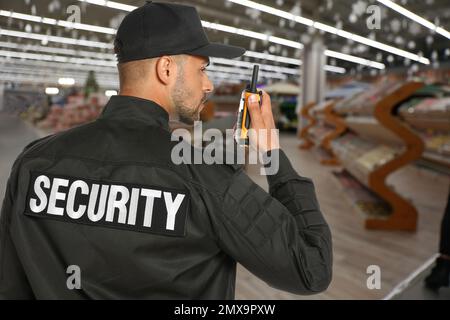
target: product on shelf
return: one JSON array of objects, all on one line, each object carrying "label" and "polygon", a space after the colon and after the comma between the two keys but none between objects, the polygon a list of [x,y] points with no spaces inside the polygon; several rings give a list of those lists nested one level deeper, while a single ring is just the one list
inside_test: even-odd
[{"label": "product on shelf", "polygon": [[308,127],[307,134],[311,141],[315,143],[321,156],[321,163],[325,165],[338,165],[339,162],[331,147],[330,143],[345,131],[345,124],[334,112],[334,107],[338,99],[326,101],[310,109],[309,114],[311,121],[311,126]]},{"label": "product on shelf", "polygon": [[80,96],[69,96],[66,104],[62,106],[58,105],[52,105],[45,119],[36,124],[38,128],[51,132],[59,132],[73,127],[79,125],[93,121],[99,116],[106,102],[106,98],[102,95],[98,94],[91,94],[87,100]]},{"label": "product on shelf", "polygon": [[387,80],[376,84],[373,88],[357,95],[353,98],[344,100],[337,104],[338,113],[344,116],[344,120],[350,132],[331,142],[331,147],[348,173],[380,198],[389,204],[389,207],[367,204],[363,204],[355,199],[361,209],[370,213],[386,209],[390,213],[381,219],[369,217],[365,221],[366,228],[379,229],[404,230],[415,231],[417,224],[417,211],[413,205],[385,184],[388,175],[401,167],[420,158],[424,149],[424,144],[419,135],[403,123],[401,119],[395,115],[399,105],[411,100],[419,89],[423,87],[423,83],[415,82],[394,82]]},{"label": "product on shelf", "polygon": [[450,131],[450,97],[446,97],[444,98],[434,98],[416,99],[412,102],[401,107],[399,111],[400,116],[409,124],[417,129],[432,129],[446,131]]},{"label": "product on shelf", "polygon": [[378,145],[373,142],[366,140],[360,138],[356,135],[349,133],[336,140],[332,141],[332,147],[338,157],[347,169],[356,177],[367,186],[369,185],[368,178],[371,172],[394,158],[398,152],[395,148],[385,145]]},{"label": "product on shelf", "polygon": [[391,208],[390,208],[389,204],[374,193],[364,185],[357,180],[346,170],[343,170],[339,172],[333,172],[334,175],[345,189],[353,205],[357,207],[358,211],[363,213],[366,216],[371,216],[375,218],[385,218],[389,216]]},{"label": "product on shelf", "polygon": [[389,79],[384,79],[378,82],[377,84],[361,93],[357,94],[353,97],[339,104],[336,109],[338,113],[342,114],[365,115],[372,115],[374,111],[375,105],[380,99],[382,97],[388,95],[398,89],[401,84]]},{"label": "product on shelf", "polygon": [[450,87],[443,85],[429,85],[417,91],[416,97],[402,104],[398,109],[399,117],[419,134],[425,143],[425,151],[419,164],[424,165],[428,168],[440,172],[450,172]]}]

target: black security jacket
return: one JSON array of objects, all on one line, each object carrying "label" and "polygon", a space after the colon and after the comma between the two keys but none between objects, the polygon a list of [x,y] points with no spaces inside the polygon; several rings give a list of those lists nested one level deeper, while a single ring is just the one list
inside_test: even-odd
[{"label": "black security jacket", "polygon": [[[284,153],[279,151],[279,173],[267,177],[270,194],[255,184],[239,166],[222,164],[174,164],[171,160],[171,150],[177,142],[171,140],[167,112],[152,101],[123,96],[113,96],[97,121],[32,142],[17,159],[12,168],[1,212],[0,247],[0,298],[77,299],[233,299],[235,294],[236,261],[271,286],[297,294],[313,294],[325,290],[331,281],[332,267],[332,248],[330,230],[321,213],[312,181],[297,174]],[[87,219],[88,195],[95,183],[100,191],[102,185],[111,192],[115,185],[115,201],[101,216],[97,202],[98,222]],[[167,201],[177,208],[174,198],[178,195],[183,198],[176,219],[169,224]],[[127,193],[135,192],[134,219],[130,219],[131,201],[121,203],[117,190]],[[73,275],[70,265],[79,268],[80,289],[74,288]],[[158,193],[151,203],[140,193],[145,189]],[[50,210],[50,191],[59,193]],[[72,199],[68,189],[77,180],[80,189],[72,189]],[[154,224],[143,226],[143,214]],[[36,186],[43,192],[37,197]],[[55,188],[57,179],[62,184]],[[152,204],[153,212],[146,211]],[[75,215],[84,211],[82,218]],[[37,182],[37,176],[46,179]]]}]

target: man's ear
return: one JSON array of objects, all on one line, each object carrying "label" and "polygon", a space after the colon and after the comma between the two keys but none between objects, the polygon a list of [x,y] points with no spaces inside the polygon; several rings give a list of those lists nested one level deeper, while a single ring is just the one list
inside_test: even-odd
[{"label": "man's ear", "polygon": [[176,62],[169,56],[161,56],[156,62],[156,74],[158,78],[163,84],[167,85],[174,81],[176,77]]}]

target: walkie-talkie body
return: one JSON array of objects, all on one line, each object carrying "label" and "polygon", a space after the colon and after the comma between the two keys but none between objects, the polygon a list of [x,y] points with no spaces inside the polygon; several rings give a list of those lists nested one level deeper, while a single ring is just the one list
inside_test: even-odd
[{"label": "walkie-talkie body", "polygon": [[248,109],[248,99],[251,94],[258,94],[258,101],[261,106],[261,102],[262,92],[257,90],[257,82],[259,67],[258,65],[254,65],[251,82],[249,86],[242,92],[239,106],[236,127],[235,134],[235,138],[236,142],[240,145],[249,145],[248,132],[250,126],[250,115]]}]

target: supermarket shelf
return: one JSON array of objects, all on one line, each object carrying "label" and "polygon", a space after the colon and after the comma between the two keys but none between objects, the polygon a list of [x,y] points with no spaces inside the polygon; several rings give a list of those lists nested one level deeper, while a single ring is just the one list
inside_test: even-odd
[{"label": "supermarket shelf", "polygon": [[410,102],[400,107],[399,114],[404,120],[406,122],[415,128],[420,129],[432,130],[448,132],[450,131],[450,97],[446,96],[442,97],[441,95],[450,94],[443,89],[439,96],[436,92],[436,95],[431,97],[424,97],[422,100],[414,99]]},{"label": "supermarket shelf", "polygon": [[407,123],[416,128],[429,130],[430,129],[440,131],[450,131],[450,118],[446,119],[447,118],[437,119],[433,118],[417,117],[406,117],[408,116],[404,117],[404,118]]},{"label": "supermarket shelf", "polygon": [[325,156],[321,159],[321,163],[325,165],[338,165],[339,161],[330,145],[330,141],[340,136],[345,129],[345,124],[335,115],[333,110],[337,100],[329,100],[311,109],[310,116],[316,120],[313,126],[309,127],[307,133],[316,146],[325,150]]},{"label": "supermarket shelf", "polygon": [[[304,142],[299,146],[302,149],[310,149],[314,144],[314,142],[310,139],[308,135],[308,131],[311,127],[315,125],[316,121],[316,119],[310,116],[310,110],[315,106],[315,102],[310,102],[301,108],[301,111],[299,116],[298,117],[299,119],[303,119],[302,118],[306,120],[306,125],[302,127],[298,133],[298,137]],[[301,122],[300,120],[299,123]]]},{"label": "supermarket shelf", "polygon": [[[344,118],[345,124],[363,140],[373,141],[372,148],[369,143],[365,144],[360,141],[353,146],[349,146],[349,150],[353,150],[353,155],[346,155],[347,150],[336,143],[332,145],[341,160],[344,167],[348,171],[364,185],[379,197],[389,204],[390,214],[382,219],[376,218],[366,218],[365,223],[366,228],[371,229],[401,230],[414,231],[417,225],[417,211],[414,206],[386,185],[386,179],[391,173],[408,164],[420,158],[425,148],[422,138],[416,133],[398,117],[393,114],[394,108],[414,94],[424,84],[417,82],[408,82],[401,85],[396,85],[388,90],[382,91],[375,89],[371,91],[376,94],[380,97],[373,101],[374,94],[368,103],[369,107],[361,106],[361,96],[358,96],[358,112],[354,112],[346,106],[345,112],[350,116]],[[372,115],[365,114],[372,106],[374,104]],[[358,150],[358,145],[362,146],[363,150]]]},{"label": "supermarket shelf", "polygon": [[370,184],[369,179],[373,172],[393,159],[399,154],[394,148],[384,145],[372,145],[370,148],[368,144],[362,149],[357,150],[354,146],[352,151],[347,150],[348,148],[339,144],[339,142],[334,142],[332,146],[335,152],[345,168],[364,185],[370,189]]},{"label": "supermarket shelf", "polygon": [[327,100],[312,108],[310,112],[316,117],[320,115],[324,115],[329,109],[330,105],[331,105],[335,104],[335,100]]},{"label": "supermarket shelf", "polygon": [[344,190],[345,199],[364,220],[371,219],[376,219],[387,220],[389,217],[391,209],[388,203],[381,198],[364,185],[349,172],[346,169],[339,172],[333,172],[338,187]]},{"label": "supermarket shelf", "polygon": [[360,93],[349,99],[345,99],[337,105],[336,112],[338,114],[346,116],[372,116],[376,107],[377,103],[385,96],[389,96],[398,89],[401,85],[391,80],[385,79],[384,81],[379,83],[371,88]]},{"label": "supermarket shelf", "polygon": [[450,165],[446,164],[441,164],[429,158],[422,157],[415,162],[416,165],[441,174],[446,175],[450,177]]},{"label": "supermarket shelf", "polygon": [[448,167],[450,170],[450,157],[445,157],[445,156],[435,152],[429,151],[425,151],[422,156],[425,160],[427,160],[438,163],[439,164]]},{"label": "supermarket shelf", "polygon": [[322,143],[323,147],[327,149],[331,153],[332,149],[330,144],[333,140],[338,138],[339,137],[347,130],[347,125],[346,127],[345,121],[343,121],[341,117],[337,116],[334,111],[335,104],[332,104],[328,109],[325,114],[325,123],[330,126],[334,128],[324,139]]},{"label": "supermarket shelf", "polygon": [[345,123],[347,127],[366,139],[376,141],[382,143],[386,143],[396,145],[401,145],[403,142],[401,138],[396,135],[391,131],[385,127],[378,121],[374,117],[364,116],[350,116],[345,118]]},{"label": "supermarket shelf", "polygon": [[372,172],[369,177],[369,185],[372,190],[388,202],[392,209],[391,214],[388,220],[384,220],[370,219],[366,220],[366,227],[372,229],[385,229],[415,231],[417,226],[417,210],[410,202],[406,200],[386,185],[386,179],[391,173],[408,164],[420,158],[423,152],[425,147],[421,138],[416,134],[397,117],[393,115],[393,108],[409,97],[425,85],[420,82],[407,82],[394,90],[378,102],[375,109],[374,116],[385,127],[397,135],[401,138],[406,149],[396,157]]}]

